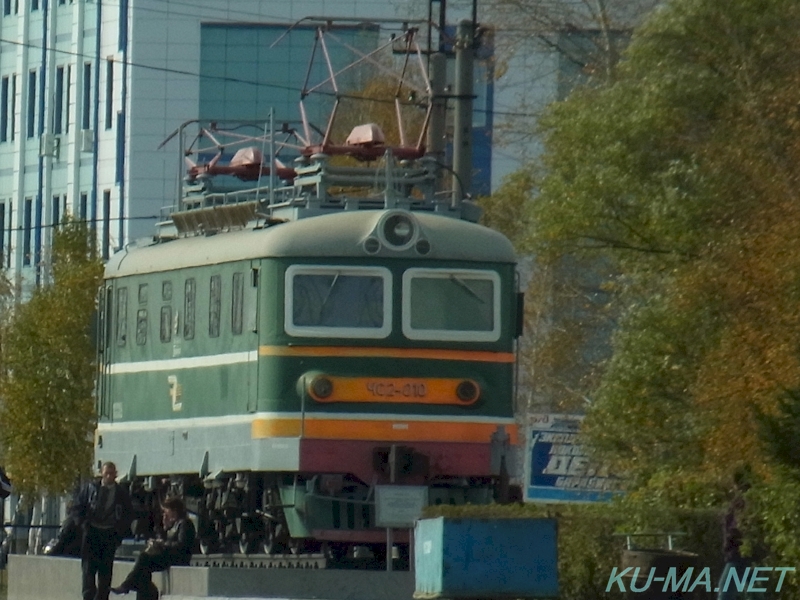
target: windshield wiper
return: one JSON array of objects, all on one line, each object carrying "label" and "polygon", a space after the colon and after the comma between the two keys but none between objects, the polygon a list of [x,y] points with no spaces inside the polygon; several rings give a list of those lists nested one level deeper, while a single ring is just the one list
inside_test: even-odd
[{"label": "windshield wiper", "polygon": [[486,304],[486,301],[476,292],[464,281],[458,277],[454,275],[450,275],[450,279],[476,299],[482,304]]},{"label": "windshield wiper", "polygon": [[322,314],[336,284],[340,275],[340,271],[337,271],[326,293],[322,303],[320,307],[318,321],[321,321]]}]

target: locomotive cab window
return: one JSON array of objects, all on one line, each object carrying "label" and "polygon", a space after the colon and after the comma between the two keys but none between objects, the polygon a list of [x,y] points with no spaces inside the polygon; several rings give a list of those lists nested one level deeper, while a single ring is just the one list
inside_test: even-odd
[{"label": "locomotive cab window", "polygon": [[383,338],[388,336],[391,330],[391,275],[387,269],[374,267],[330,267],[295,265],[286,270],[285,326],[286,332],[294,336],[365,338]]},{"label": "locomotive cab window", "polygon": [[408,269],[403,276],[403,304],[402,323],[404,335],[409,339],[478,342],[498,341],[500,334],[500,280],[498,274],[492,271],[444,269]]}]

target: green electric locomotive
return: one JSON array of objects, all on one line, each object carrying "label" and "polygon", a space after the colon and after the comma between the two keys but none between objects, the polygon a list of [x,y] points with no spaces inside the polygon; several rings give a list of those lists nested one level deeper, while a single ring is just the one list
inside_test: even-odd
[{"label": "green electric locomotive", "polygon": [[[230,126],[237,142],[221,143],[222,124],[211,124],[197,138],[217,142],[216,151],[193,154],[181,143],[189,168],[176,205],[163,221],[152,243],[124,249],[108,261],[102,293],[95,454],[97,462],[114,461],[129,484],[138,509],[136,532],[146,534],[159,501],[169,494],[181,494],[197,519],[201,550],[256,552],[329,550],[335,556],[357,545],[370,545],[380,556],[388,527],[404,525],[383,514],[396,501],[405,517],[427,504],[487,503],[506,495],[510,466],[518,440],[514,411],[515,351],[522,316],[512,244],[502,234],[477,224],[477,205],[441,192],[443,173],[439,159],[418,146],[389,147],[377,125],[358,126],[343,143],[303,141],[291,168],[277,161],[274,135],[248,146],[239,126]],[[408,544],[407,532],[397,531],[395,542]],[[266,164],[261,153],[269,144],[271,158]]]}]

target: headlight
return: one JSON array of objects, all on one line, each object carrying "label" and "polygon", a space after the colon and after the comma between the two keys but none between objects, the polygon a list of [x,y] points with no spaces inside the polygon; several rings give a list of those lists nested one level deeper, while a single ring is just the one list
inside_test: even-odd
[{"label": "headlight", "polygon": [[417,233],[417,228],[413,219],[408,215],[400,213],[395,213],[388,216],[383,223],[381,230],[382,236],[387,245],[395,249],[406,249],[414,240]]}]

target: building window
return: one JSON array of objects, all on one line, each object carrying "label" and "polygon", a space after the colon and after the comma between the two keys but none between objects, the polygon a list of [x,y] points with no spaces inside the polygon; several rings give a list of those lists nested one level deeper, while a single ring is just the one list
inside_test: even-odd
[{"label": "building window", "polygon": [[58,66],[56,72],[54,98],[54,113],[53,132],[56,134],[61,134],[63,125],[64,93],[64,82],[65,71],[63,66]]},{"label": "building window", "polygon": [[25,198],[24,202],[23,221],[23,266],[31,266],[31,239],[32,219],[33,203],[32,198]]},{"label": "building window", "polygon": [[31,0],[31,11],[35,11],[39,10],[39,0]]},{"label": "building window", "polygon": [[112,128],[114,115],[113,106],[113,94],[114,72],[114,62],[112,58],[108,58],[106,65],[106,92],[105,105],[105,127],[107,130]]},{"label": "building window", "polygon": [[88,197],[86,192],[82,192],[80,195],[79,210],[79,216],[80,220],[85,222],[87,219]]},{"label": "building window", "polygon": [[148,300],[148,284],[144,283],[139,285],[138,292],[138,300],[139,304],[146,305]]},{"label": "building window", "polygon": [[72,66],[67,64],[66,70],[64,88],[64,105],[65,109],[64,128],[65,133],[69,133],[70,121],[71,94],[72,74]]},{"label": "building window", "polygon": [[4,142],[8,140],[8,113],[9,95],[10,81],[8,76],[4,76],[0,85],[0,142]]},{"label": "building window", "polygon": [[116,331],[117,345],[123,348],[126,344],[127,332],[127,287],[117,289]]},{"label": "building window", "polygon": [[122,183],[124,176],[125,154],[125,116],[120,110],[116,116],[117,125],[116,138],[116,166],[115,183],[119,185]]},{"label": "building window", "polygon": [[36,97],[36,76],[37,74],[36,69],[29,71],[28,88],[27,121],[26,129],[28,138],[33,138],[35,135]]},{"label": "building window", "polygon": [[42,229],[44,213],[43,199],[41,195],[37,195],[35,203],[34,238],[34,265],[38,267],[41,263],[42,237]]},{"label": "building window", "polygon": [[3,16],[7,16],[11,14],[11,0],[3,0]]},{"label": "building window", "polygon": [[52,199],[52,224],[55,229],[59,225],[61,217],[61,199],[59,195],[54,195]]},{"label": "building window", "polygon": [[84,63],[83,84],[82,113],[82,127],[84,130],[91,129],[91,87],[92,67],[91,63]]},{"label": "building window", "polygon": [[12,142],[15,138],[16,124],[16,106],[17,84],[17,77],[15,73],[11,77],[11,85],[10,102],[9,119],[10,123],[9,128],[9,138]]},{"label": "building window", "polygon": [[183,335],[184,339],[189,340],[194,339],[195,333],[195,323],[196,305],[195,301],[196,293],[196,285],[194,277],[186,280],[185,285],[184,320],[184,326]]},{"label": "building window", "polygon": [[119,26],[118,47],[121,52],[127,48],[128,25],[128,0],[120,0],[119,5]]},{"label": "building window", "polygon": [[11,225],[13,222],[13,200],[8,200],[6,214],[9,225],[6,230],[5,226],[0,233],[2,237],[0,240],[0,246],[8,249],[5,253],[6,263],[6,268],[11,269],[11,252],[13,229]]},{"label": "building window", "polygon": [[6,205],[5,201],[0,202],[0,265],[4,263],[5,251],[5,243],[6,235],[5,237],[6,221]]},{"label": "building window", "polygon": [[209,312],[209,337],[219,337],[220,333],[221,301],[222,294],[221,275],[212,275],[210,281]]},{"label": "building window", "polygon": [[103,229],[102,236],[103,248],[102,252],[104,260],[109,258],[110,238],[110,222],[111,200],[111,190],[103,190]]},{"label": "building window", "polygon": [[163,281],[162,284],[162,301],[168,302],[172,300],[172,281]]}]

